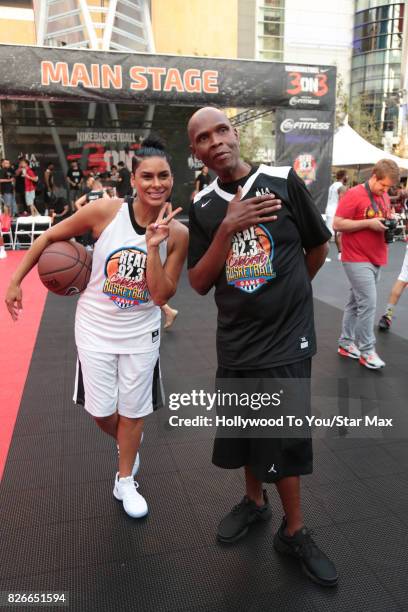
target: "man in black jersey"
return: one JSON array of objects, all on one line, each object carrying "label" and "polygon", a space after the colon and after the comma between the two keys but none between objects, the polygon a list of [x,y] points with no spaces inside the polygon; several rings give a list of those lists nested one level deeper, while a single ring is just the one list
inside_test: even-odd
[{"label": "man in black jersey", "polygon": [[[192,152],[219,177],[196,195],[190,213],[189,279],[193,288],[203,296],[215,285],[215,298],[218,309],[217,346],[218,363],[217,378],[237,381],[244,379],[301,379],[308,384],[304,397],[304,414],[310,414],[310,394],[311,357],[316,351],[311,280],[325,261],[330,235],[303,182],[290,167],[274,168],[262,165],[254,169],[240,158],[238,134],[224,114],[216,108],[208,107],[197,111],[190,119],[188,129]],[[219,524],[217,538],[223,542],[234,542],[246,534],[251,523],[271,518],[271,510],[262,482],[275,482],[286,515],[273,541],[276,550],[298,558],[305,573],[313,580],[323,585],[332,586],[337,583],[336,567],[317,546],[303,522],[300,499],[300,475],[312,473],[312,444],[310,438],[267,438],[221,437],[217,435],[214,443],[213,464],[227,469],[245,467],[246,495]]]}]

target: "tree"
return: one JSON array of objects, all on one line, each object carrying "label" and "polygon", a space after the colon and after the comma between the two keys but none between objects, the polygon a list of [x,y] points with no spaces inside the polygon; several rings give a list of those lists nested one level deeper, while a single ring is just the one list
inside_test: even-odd
[{"label": "tree", "polygon": [[401,135],[399,144],[396,147],[394,153],[398,156],[403,158],[407,158],[408,156],[408,136],[406,131],[404,131]]},{"label": "tree", "polygon": [[382,147],[383,132],[376,120],[375,113],[371,111],[372,105],[368,98],[367,94],[362,93],[359,97],[350,101],[348,96],[344,88],[344,81],[342,75],[338,72],[336,90],[336,128],[343,124],[348,116],[348,122],[357,133],[372,144],[376,146]]},{"label": "tree", "polygon": [[372,144],[381,148],[382,146],[383,133],[376,119],[375,112],[371,110],[372,106],[368,99],[367,94],[362,93],[359,97],[351,102],[349,108],[349,123],[363,138]]},{"label": "tree", "polygon": [[259,161],[258,157],[263,144],[260,136],[256,134],[257,131],[256,120],[243,126],[238,126],[240,141],[240,151],[243,159],[248,162],[252,162]]},{"label": "tree", "polygon": [[348,95],[344,88],[344,81],[342,76],[338,71],[337,75],[336,88],[336,103],[335,120],[335,124],[336,130],[339,126],[343,125],[349,111],[349,102]]}]

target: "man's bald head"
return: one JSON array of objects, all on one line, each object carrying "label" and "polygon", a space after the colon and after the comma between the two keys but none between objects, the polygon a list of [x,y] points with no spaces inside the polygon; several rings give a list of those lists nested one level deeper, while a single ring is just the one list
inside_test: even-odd
[{"label": "man's bald head", "polygon": [[248,167],[240,160],[239,140],[237,131],[223,111],[214,107],[203,107],[194,113],[188,124],[188,133],[193,154],[209,168],[215,172],[222,180],[234,180],[237,174],[243,176]]},{"label": "man's bald head", "polygon": [[204,124],[205,124],[209,121],[219,121],[227,123],[231,125],[229,120],[225,113],[218,108],[209,106],[198,109],[193,115],[192,115],[188,123],[187,129],[190,140],[192,143],[194,133]]}]

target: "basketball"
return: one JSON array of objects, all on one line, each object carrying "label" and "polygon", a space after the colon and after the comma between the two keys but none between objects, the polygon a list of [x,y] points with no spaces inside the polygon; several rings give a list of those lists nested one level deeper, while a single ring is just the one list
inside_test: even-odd
[{"label": "basketball", "polygon": [[38,272],[42,282],[48,290],[58,295],[67,296],[71,296],[79,294],[84,291],[90,278],[92,262],[92,255],[84,246],[76,242],[70,241],[61,241],[50,244],[42,253],[38,262]]}]

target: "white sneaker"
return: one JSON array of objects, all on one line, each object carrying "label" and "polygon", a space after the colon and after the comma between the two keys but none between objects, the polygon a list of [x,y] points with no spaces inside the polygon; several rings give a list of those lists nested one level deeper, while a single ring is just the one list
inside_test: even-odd
[{"label": "white sneaker", "polygon": [[356,345],[352,342],[350,342],[338,346],[338,352],[341,356],[348,357],[354,359],[359,359],[361,355],[359,350]]},{"label": "white sneaker", "polygon": [[134,481],[133,477],[131,476],[119,478],[119,472],[117,472],[115,480],[115,485],[113,490],[113,494],[116,499],[123,502],[123,508],[128,515],[133,518],[140,518],[148,514],[148,507],[145,499],[137,491],[138,483]]},{"label": "white sneaker", "polygon": [[361,354],[359,361],[360,361],[360,364],[370,369],[379,369],[385,367],[385,362],[380,358],[376,352],[373,352],[368,354]]}]

